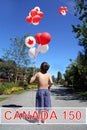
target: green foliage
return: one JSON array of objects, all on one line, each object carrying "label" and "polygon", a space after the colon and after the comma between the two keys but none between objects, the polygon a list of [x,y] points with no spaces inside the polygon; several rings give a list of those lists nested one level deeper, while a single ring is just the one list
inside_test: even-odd
[{"label": "green foliage", "polygon": [[56,81],[57,80],[56,82],[59,84],[61,84],[62,80],[62,76],[61,72],[58,72],[57,77]]},{"label": "green foliage", "polygon": [[14,87],[14,86],[18,86],[17,82],[16,84],[13,82],[9,83],[5,83],[0,86],[0,90],[4,92],[6,89],[10,89]]},{"label": "green foliage", "polygon": [[29,86],[28,84],[28,89],[37,89],[38,88],[36,84],[30,84]]},{"label": "green foliage", "polygon": [[0,95],[4,94],[3,93],[3,92],[0,88]]},{"label": "green foliage", "polygon": [[66,81],[68,81],[68,84],[73,86],[74,88],[78,89],[87,90],[87,86],[86,88],[87,84],[87,2],[84,1],[86,0],[75,0],[76,2],[76,7],[75,5],[76,13],[76,17],[77,15],[79,19],[81,24],[79,24],[76,26],[72,25],[73,31],[76,35],[76,37],[78,40],[78,45],[79,45],[83,47],[83,51],[81,53],[80,51],[75,61],[73,63],[71,60],[71,64],[68,66],[64,75]]},{"label": "green foliage", "polygon": [[18,86],[22,86],[23,87],[24,86],[24,82],[22,81],[21,80],[18,84]]},{"label": "green foliage", "polygon": [[4,53],[3,57],[6,61],[11,60],[15,61],[16,65],[15,76],[15,82],[17,82],[19,74],[21,70],[20,68],[24,66],[24,67],[28,67],[27,66],[30,62],[30,60],[27,51],[28,53],[28,49],[25,45],[25,40],[26,36],[25,36],[21,38],[17,36],[15,38],[11,38],[10,41],[11,42],[9,48],[7,49],[8,48],[4,48]]},{"label": "green foliage", "polygon": [[77,92],[78,96],[86,97],[87,99],[87,91],[83,92]]},{"label": "green foliage", "polygon": [[16,87],[18,86],[10,88],[5,89],[4,94],[8,95],[13,93],[16,92],[23,90],[25,89],[22,87]]},{"label": "green foliage", "polygon": [[[66,69],[66,74],[63,76],[65,76],[65,80],[68,81],[68,84],[72,85],[76,83],[77,81],[78,76],[77,73],[78,74],[76,70],[77,68],[76,67],[72,65],[69,69],[69,66],[67,70]],[[77,77],[76,79],[75,74]]]},{"label": "green foliage", "polygon": [[87,10],[85,9],[87,5],[87,4],[86,0],[75,0],[76,4],[74,8],[76,12],[75,11],[75,15],[78,15],[83,13],[83,10]]},{"label": "green foliage", "polygon": [[78,15],[80,22],[81,20],[81,24],[79,24],[76,26],[72,25],[73,31],[74,32],[76,33],[76,39],[77,37],[79,41],[78,44],[84,48],[85,55],[87,55],[87,2],[84,1],[86,0],[76,0],[76,4],[75,8],[77,12],[77,14],[80,14]]},{"label": "green foliage", "polygon": [[20,86],[24,88],[25,89],[29,88],[28,87],[28,85],[27,81],[23,82],[25,81],[20,81],[18,84],[18,86]]},{"label": "green foliage", "polygon": [[27,52],[27,47],[25,45],[25,40],[26,36],[25,36],[21,38],[17,36],[15,38],[11,38],[10,41],[11,41],[10,46],[8,49],[4,49],[4,53],[3,58],[7,60],[12,60],[13,59],[15,61],[17,66],[23,66],[21,65],[25,66],[30,62]]},{"label": "green foliage", "polygon": [[53,74],[52,79],[54,84],[56,84],[56,78]]},{"label": "green foliage", "polygon": [[16,66],[16,65],[15,61],[11,60],[7,60],[7,61],[0,62],[0,72],[6,72],[7,69],[7,72],[11,70],[14,71],[14,70]]},{"label": "green foliage", "polygon": [[0,97],[0,101],[2,101],[8,98],[9,97]]},{"label": "green foliage", "polygon": [[[80,55],[79,54],[76,60],[77,61],[72,62],[67,68],[64,75],[66,81],[68,81],[68,84],[73,86],[74,88],[79,89],[83,89],[81,90],[87,89],[86,85],[87,87],[87,65],[83,65],[83,61],[84,57],[84,55],[82,60],[82,57],[81,52]],[[81,55],[81,57],[79,56]]]},{"label": "green foliage", "polygon": [[24,90],[24,89],[21,85],[20,87],[18,83],[16,83],[16,84],[12,82],[10,83],[4,83],[4,84],[0,86],[0,94],[4,94],[8,95],[13,93],[14,92],[21,91],[19,90]]}]

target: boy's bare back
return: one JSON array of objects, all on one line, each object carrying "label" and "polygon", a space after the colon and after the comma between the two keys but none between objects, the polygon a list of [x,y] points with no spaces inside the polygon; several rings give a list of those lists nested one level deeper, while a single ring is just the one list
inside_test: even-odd
[{"label": "boy's bare back", "polygon": [[[38,82],[38,89],[50,89],[50,88],[53,83],[52,79],[49,73],[45,72],[49,69],[47,68],[44,69],[43,66],[44,68],[45,64],[47,65],[48,64],[44,62],[43,64],[42,62],[41,71],[42,72],[39,72],[32,77],[31,76],[30,83],[31,83],[35,81],[36,78]],[[44,71],[43,72],[43,70],[44,70]]]},{"label": "boy's bare back", "polygon": [[38,88],[41,89],[48,89],[49,85],[51,85],[53,83],[51,78],[50,74],[46,73],[44,74],[40,72],[37,74],[38,86]]},{"label": "boy's bare back", "polygon": [[49,73],[46,73],[44,74],[40,72],[39,72],[33,76],[30,81],[31,84],[36,78],[38,82],[38,88],[41,89],[48,89],[50,85],[51,86],[53,83],[52,79]]}]

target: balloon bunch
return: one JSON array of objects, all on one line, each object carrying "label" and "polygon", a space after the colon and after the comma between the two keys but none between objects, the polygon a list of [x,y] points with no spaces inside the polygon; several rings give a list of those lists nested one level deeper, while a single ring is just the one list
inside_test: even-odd
[{"label": "balloon bunch", "polygon": [[58,13],[64,16],[67,14],[68,10],[68,8],[66,7],[61,6],[59,9]]},{"label": "balloon bunch", "polygon": [[39,7],[36,7],[29,12],[29,16],[26,17],[26,22],[28,23],[32,23],[34,25],[38,25],[41,19],[43,18],[44,14],[45,13],[41,12]]},{"label": "balloon bunch", "polygon": [[[31,58],[36,58],[37,57],[39,53],[46,53],[47,52],[49,48],[48,43],[49,43],[51,39],[51,35],[47,32],[42,32],[44,33],[37,33],[35,36],[35,37],[30,36],[26,37],[25,42],[25,44],[29,49],[28,53]],[[37,48],[35,47],[36,43],[39,44]]]},{"label": "balloon bunch", "polygon": [[36,43],[39,44],[38,49],[38,50],[40,53],[44,53],[48,51],[49,48],[48,43],[49,43],[51,39],[51,35],[47,32],[42,32],[44,33],[38,33],[35,35]]}]

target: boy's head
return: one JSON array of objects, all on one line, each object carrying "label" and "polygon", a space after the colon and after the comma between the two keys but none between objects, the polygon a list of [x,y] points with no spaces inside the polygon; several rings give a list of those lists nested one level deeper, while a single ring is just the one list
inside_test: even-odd
[{"label": "boy's head", "polygon": [[47,62],[43,62],[40,67],[40,69],[42,73],[46,73],[48,70],[50,66]]}]

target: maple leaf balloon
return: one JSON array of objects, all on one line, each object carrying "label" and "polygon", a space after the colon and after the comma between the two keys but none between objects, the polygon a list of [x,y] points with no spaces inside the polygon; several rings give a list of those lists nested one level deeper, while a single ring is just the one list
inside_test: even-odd
[{"label": "maple leaf balloon", "polygon": [[25,41],[25,45],[30,48],[35,46],[36,42],[35,38],[31,36],[27,36],[29,37],[26,37]]}]

